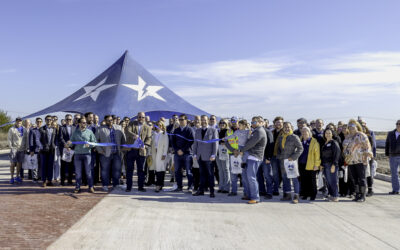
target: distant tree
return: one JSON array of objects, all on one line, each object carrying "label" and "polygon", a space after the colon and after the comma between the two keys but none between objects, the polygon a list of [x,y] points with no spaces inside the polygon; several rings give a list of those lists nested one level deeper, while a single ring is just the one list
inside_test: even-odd
[{"label": "distant tree", "polygon": [[[0,110],[0,126],[7,123],[12,122],[11,116],[8,115],[6,111],[2,110]],[[12,124],[5,126],[1,128],[0,129],[1,132],[8,132],[9,128],[12,127]]]}]

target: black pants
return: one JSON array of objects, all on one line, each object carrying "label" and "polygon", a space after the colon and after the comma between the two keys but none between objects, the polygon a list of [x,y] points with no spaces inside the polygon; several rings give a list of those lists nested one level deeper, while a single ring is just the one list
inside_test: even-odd
[{"label": "black pants", "polygon": [[214,162],[208,161],[199,160],[200,181],[200,187],[199,191],[202,192],[204,192],[205,188],[208,187],[210,188],[210,193],[214,193],[214,187],[215,183],[214,174],[214,164],[211,164]]},{"label": "black pants", "polygon": [[311,199],[315,199],[315,198],[317,194],[316,175],[317,171],[311,170],[306,170],[306,164],[299,163],[300,181],[300,196],[310,197]]},{"label": "black pants", "polygon": [[72,178],[74,171],[74,166],[73,161],[71,162],[66,162],[62,160],[61,161],[61,165],[60,174],[61,184],[63,185],[65,182],[66,177],[66,173],[68,173],[68,183],[71,184],[72,184]]},{"label": "black pants", "polygon": [[193,187],[196,192],[199,188],[200,184],[200,172],[199,168],[192,168],[193,180]]},{"label": "black pants", "polygon": [[[362,163],[358,163],[360,164],[349,165],[349,169],[353,178],[356,189],[356,193],[360,193],[359,189],[360,190],[362,188],[366,189],[366,174],[365,167]],[[358,191],[357,189],[358,186]]]},{"label": "black pants", "polygon": [[212,161],[211,164],[214,166],[212,166],[214,170],[214,174],[215,178],[216,179],[218,184],[219,184],[219,172],[218,167],[216,163],[216,161]]},{"label": "black pants", "polygon": [[164,181],[165,175],[165,171],[160,171],[162,172],[156,172],[156,186],[164,187]]}]

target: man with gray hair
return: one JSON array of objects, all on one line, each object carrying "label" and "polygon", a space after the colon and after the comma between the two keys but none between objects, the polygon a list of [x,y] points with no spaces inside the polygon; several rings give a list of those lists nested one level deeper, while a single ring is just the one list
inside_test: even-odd
[{"label": "man with gray hair", "polygon": [[[242,171],[242,175],[244,187],[244,195],[243,199],[248,200],[248,204],[255,204],[260,201],[259,190],[257,179],[257,173],[261,163],[264,157],[264,153],[267,142],[267,136],[265,130],[262,126],[263,119],[258,116],[252,118],[251,125],[253,129],[251,136],[244,146],[240,151],[243,152],[247,152],[249,155],[246,162],[246,168]],[[229,150],[233,151],[238,150],[233,148],[228,144],[225,145]]]}]

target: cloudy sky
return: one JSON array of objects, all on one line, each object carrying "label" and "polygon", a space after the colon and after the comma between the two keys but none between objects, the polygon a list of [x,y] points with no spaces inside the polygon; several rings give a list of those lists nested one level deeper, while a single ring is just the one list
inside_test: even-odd
[{"label": "cloudy sky", "polygon": [[72,93],[91,80],[117,59],[127,48],[132,56],[166,85],[185,99],[202,109],[220,116],[240,115],[247,118],[259,114],[271,119],[280,114],[290,121],[303,116],[309,120],[319,117],[327,121],[345,120],[361,115],[374,130],[386,130],[394,128],[394,123],[400,116],[400,36],[398,31],[400,23],[400,1],[349,0],[327,1],[322,0],[308,1],[288,0],[284,1],[194,0],[143,1],[99,0],[58,0],[12,1],[3,0],[0,9],[1,44],[0,49],[0,109],[7,110],[13,117],[26,115],[53,104]]}]

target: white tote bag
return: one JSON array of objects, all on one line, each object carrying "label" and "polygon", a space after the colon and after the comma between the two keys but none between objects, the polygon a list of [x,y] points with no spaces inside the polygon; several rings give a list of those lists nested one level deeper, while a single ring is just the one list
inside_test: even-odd
[{"label": "white tote bag", "polygon": [[72,158],[74,154],[74,151],[73,150],[69,150],[69,152],[65,147],[63,150],[62,160],[66,162],[72,162]]},{"label": "white tote bag", "polygon": [[324,187],[323,172],[324,171],[320,170],[317,177],[317,189],[322,189],[320,188]]},{"label": "white tote bag", "polygon": [[219,145],[218,150],[218,156],[220,160],[229,160],[229,156],[228,151],[225,145]]},{"label": "white tote bag", "polygon": [[287,177],[287,178],[291,179],[292,178],[297,178],[299,176],[298,165],[297,161],[290,161],[287,159],[284,160],[284,165]]},{"label": "white tote bag", "polygon": [[37,156],[35,153],[32,157],[30,154],[25,154],[24,161],[22,165],[22,168],[25,169],[37,169],[38,167],[38,163]]}]

